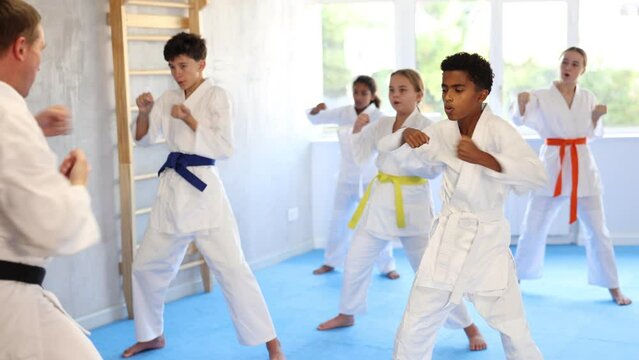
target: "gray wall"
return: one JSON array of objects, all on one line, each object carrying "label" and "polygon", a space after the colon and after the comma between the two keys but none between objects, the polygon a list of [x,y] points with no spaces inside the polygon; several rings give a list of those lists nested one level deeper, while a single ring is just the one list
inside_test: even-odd
[{"label": "gray wall", "polygon": [[[316,9],[307,1],[249,0],[214,0],[202,13],[203,35],[209,42],[208,74],[215,82],[228,90],[234,102],[235,154],[231,159],[219,162],[219,167],[238,221],[245,255],[254,268],[267,265],[312,248],[310,193],[310,156],[307,135],[309,126],[303,119],[303,104],[314,103],[317,92],[309,92],[304,89],[318,89],[320,85],[306,80],[305,67],[318,68],[320,48],[312,49],[308,37],[320,35],[306,32],[307,28],[319,29],[309,19]],[[54,1],[30,0],[42,15],[47,45],[39,75],[28,101],[33,113],[50,104],[65,104],[73,110],[74,130],[72,135],[51,139],[50,144],[60,158],[73,148],[80,147],[87,152],[93,167],[90,186],[94,209],[102,230],[102,243],[77,255],[54,259],[49,266],[45,286],[56,293],[67,310],[85,326],[94,327],[125,316],[118,265],[119,242],[118,184],[110,30],[106,23],[109,1],[61,0]],[[192,270],[180,274],[174,283],[171,299],[200,289],[198,271]],[[154,170],[161,158],[155,150],[135,149],[135,157],[142,165],[138,172]],[[158,96],[170,81],[137,81],[131,85],[133,92],[151,90]],[[164,65],[160,46],[156,54],[146,51],[142,56],[131,51],[131,66],[153,59],[154,65]],[[139,206],[150,206],[156,181],[137,186]],[[288,222],[289,209],[298,208],[299,218]],[[146,222],[143,217],[138,220],[138,235],[143,232]]]}]

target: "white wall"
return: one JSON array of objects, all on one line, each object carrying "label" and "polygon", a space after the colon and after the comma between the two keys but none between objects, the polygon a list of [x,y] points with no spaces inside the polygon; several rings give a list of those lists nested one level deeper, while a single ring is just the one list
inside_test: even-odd
[{"label": "white wall", "polygon": [[[316,77],[304,75],[306,66],[317,68],[321,49],[312,47],[319,35],[316,8],[307,1],[250,0],[214,0],[202,13],[203,34],[209,45],[209,74],[215,82],[228,90],[234,103],[235,154],[231,159],[219,162],[219,167],[238,221],[245,255],[253,267],[263,266],[312,248],[309,151],[308,124],[299,117],[305,105],[315,101],[304,89],[321,87]],[[86,326],[93,327],[125,316],[118,266],[119,242],[118,184],[110,30],[106,22],[109,1],[61,0],[53,1],[29,0],[42,14],[47,45],[40,73],[28,101],[33,112],[53,103],[61,103],[73,108],[74,134],[50,140],[54,150],[61,158],[73,147],[86,149],[93,168],[90,187],[94,209],[102,230],[102,243],[75,256],[54,259],[49,267],[45,286],[56,293],[69,312]],[[162,160],[162,150],[136,148],[137,174],[156,170]],[[174,283],[172,297],[198,290],[199,273],[194,269],[180,274]],[[130,54],[132,67],[148,62],[165,66],[160,49],[157,53],[146,51]],[[139,207],[151,205],[155,184],[154,180],[136,187]],[[157,94],[171,83],[162,80],[141,82],[131,84],[133,92],[151,89]],[[288,209],[298,208],[299,218],[288,222]],[[147,220],[142,216],[138,222],[138,235],[143,232]]]},{"label": "white wall", "polygon": [[[596,161],[601,171],[604,190],[604,204],[607,223],[615,245],[639,245],[639,224],[635,205],[639,203],[639,162],[633,158],[639,153],[639,137],[621,138],[611,137],[597,140],[590,144]],[[335,187],[335,181],[338,170],[339,147],[335,139],[315,140],[312,145],[313,181],[313,234],[316,247],[324,247],[326,240],[332,208],[332,197]],[[552,225],[549,236],[549,243],[563,243],[577,241],[579,227],[571,228],[568,224],[568,205],[566,204]],[[512,194],[506,205],[506,215],[510,222],[515,243],[522,222],[528,196],[517,196]],[[431,181],[434,202],[438,211],[441,203],[439,192],[441,182],[439,178]],[[541,139],[527,139],[528,143],[537,151],[541,145]]]}]

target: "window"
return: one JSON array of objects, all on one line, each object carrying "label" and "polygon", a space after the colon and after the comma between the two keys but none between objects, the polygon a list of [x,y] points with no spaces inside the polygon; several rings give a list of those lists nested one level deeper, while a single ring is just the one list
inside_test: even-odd
[{"label": "window", "polygon": [[[567,47],[567,7],[565,1],[545,1],[539,2],[531,1],[519,2],[504,2],[503,9],[503,35],[502,39],[503,63],[502,115],[508,118],[509,114],[508,108],[514,103],[519,92],[548,87],[555,80],[559,78],[559,67],[561,54]],[[544,19],[542,25],[538,19]]]},{"label": "window", "polygon": [[490,1],[434,1],[422,0],[416,2],[415,20],[416,52],[416,67],[423,79],[425,87],[425,93],[421,105],[422,113],[442,113],[443,105],[441,98],[441,76],[440,65],[442,60],[447,56],[460,51],[477,52],[488,59],[489,53],[491,12],[490,14]]},{"label": "window", "polygon": [[340,3],[328,3],[322,5],[323,70],[324,98],[329,107],[333,107],[352,103],[351,85],[355,77],[359,75],[370,75],[376,80],[378,88],[378,95],[382,102],[382,106],[387,112],[390,107],[387,100],[388,77],[395,68],[394,4],[390,2],[370,1],[372,2]]},{"label": "window", "polygon": [[520,92],[549,86],[558,76],[560,57],[563,50],[572,45],[581,46],[588,54],[587,72],[580,81],[582,86],[592,91],[600,102],[608,105],[608,114],[605,119],[608,129],[619,132],[637,131],[639,127],[639,68],[637,64],[639,49],[632,37],[639,32],[639,0],[450,0],[316,0],[322,4],[324,91],[325,101],[331,106],[351,103],[350,86],[355,75],[370,74],[377,80],[383,111],[393,113],[387,99],[388,75],[398,67],[415,67],[425,81],[426,92],[421,106],[424,113],[442,113],[439,64],[445,56],[459,51],[476,52],[490,60],[495,74],[495,81],[489,101],[497,114],[509,119],[509,109]]},{"label": "window", "polygon": [[639,65],[639,48],[634,38],[639,32],[639,1],[630,2],[626,0],[609,0],[604,2],[594,1],[581,1],[579,17],[580,44],[589,56],[586,71],[580,83],[595,94],[599,102],[608,105],[608,113],[605,119],[605,123],[608,128],[614,127],[620,129],[639,126]]}]

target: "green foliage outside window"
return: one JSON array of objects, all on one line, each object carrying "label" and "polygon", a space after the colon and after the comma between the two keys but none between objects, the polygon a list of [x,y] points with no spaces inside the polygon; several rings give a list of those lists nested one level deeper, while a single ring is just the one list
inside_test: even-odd
[{"label": "green foliage outside window", "polygon": [[[464,50],[465,40],[473,29],[471,25],[473,10],[471,1],[463,11],[447,2],[418,2],[419,11],[427,13],[430,19],[436,22],[433,32],[417,34],[416,53],[416,65],[425,83],[426,91],[421,107],[424,112],[441,112],[441,73],[438,67],[445,56]],[[360,15],[356,4],[325,4],[322,11],[323,61],[324,96],[335,98],[350,96],[350,85],[354,76],[346,66],[344,56],[344,34],[346,29],[353,26],[368,27],[377,26],[372,20]],[[639,126],[639,69],[589,69],[580,80],[581,85],[594,93],[600,102],[608,105],[606,125],[624,127]],[[508,115],[507,110],[517,93],[545,87],[558,78],[558,61],[556,67],[549,68],[529,60],[521,64],[504,64],[504,78],[502,102],[504,106],[501,114]],[[387,103],[388,77],[392,69],[384,69],[372,75],[378,83],[379,95],[383,102]],[[380,49],[380,51],[394,51],[394,49]],[[488,48],[481,55],[488,56]]]}]

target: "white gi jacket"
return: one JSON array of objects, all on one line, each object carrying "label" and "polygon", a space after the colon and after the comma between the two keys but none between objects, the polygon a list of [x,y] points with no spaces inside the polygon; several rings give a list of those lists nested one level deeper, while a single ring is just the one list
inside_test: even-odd
[{"label": "white gi jacket", "polygon": [[[517,105],[513,106],[513,122],[518,125],[525,125],[537,131],[543,139],[554,138],[568,139],[601,137],[603,133],[602,119],[599,120],[596,129],[592,123],[592,111],[597,103],[595,96],[589,91],[578,86],[576,88],[573,102],[570,108],[554,83],[549,88],[536,90],[531,93],[530,100],[526,106],[524,116],[521,116]],[[601,195],[602,187],[598,169],[588,145],[576,145],[579,161],[578,191],[577,197]],[[549,146],[544,143],[540,150],[540,157],[544,164],[550,179],[544,187],[535,193],[538,195],[553,196],[556,180],[560,169],[559,146]],[[562,195],[570,195],[572,186],[570,151],[567,147],[563,165]]]},{"label": "white gi jacket", "polygon": [[[229,157],[232,153],[232,138],[231,107],[229,99],[225,90],[212,84],[211,80],[207,79],[185,100],[184,90],[178,89],[166,91],[155,103],[150,114],[149,132],[138,142],[142,145],[157,143],[164,139],[170,151],[198,155],[218,160]],[[163,233],[180,234],[221,227],[220,210],[225,197],[223,186],[216,166],[192,166],[187,169],[208,185],[202,193],[172,169],[167,169],[161,173],[157,197],[151,210],[149,226]],[[181,120],[171,117],[171,106],[183,103],[187,106],[199,124],[195,132]]]},{"label": "white gi jacket", "polygon": [[[74,186],[59,172],[56,156],[50,149],[41,130],[22,96],[6,83],[0,81],[0,259],[8,261],[44,267],[52,256],[76,253],[98,242],[100,237],[99,229],[91,208],[89,194],[85,186]],[[0,358],[47,359],[47,349],[43,344],[43,337],[50,336],[42,333],[44,320],[47,328],[57,331],[58,341],[67,341],[70,318],[52,316],[50,310],[52,305],[62,313],[66,314],[54,294],[35,285],[11,281],[0,281]],[[71,349],[68,359],[76,359]]]},{"label": "white gi jacket", "polygon": [[443,170],[441,195],[443,202],[442,211],[433,224],[430,240],[416,278],[416,285],[452,291],[451,302],[459,303],[464,292],[497,295],[505,290],[512,259],[509,248],[510,240],[509,224],[504,216],[504,203],[510,190],[522,193],[545,184],[547,179],[543,166],[533,151],[511,125],[494,114],[486,107],[477,124],[472,139],[478,148],[493,155],[502,167],[501,174],[482,166],[462,161],[457,156],[457,146],[461,137],[457,122],[445,120],[423,130],[430,138],[430,143],[413,150],[406,143],[398,148],[402,136],[401,131],[380,141],[379,148],[396,161],[405,173],[419,176]]},{"label": "white gi jacket", "polygon": [[[310,115],[310,109],[306,112],[308,118],[314,125],[329,124],[334,124],[338,125],[337,134],[339,139],[341,158],[338,179],[338,183],[361,184],[366,184],[375,176],[377,172],[371,155],[367,161],[357,164],[353,158],[351,146],[352,130],[354,123],[358,116],[353,105],[348,105],[332,109],[321,111],[314,115]],[[383,114],[374,104],[370,104],[362,113],[368,114],[371,123],[376,122]]]},{"label": "white gi jacket", "polygon": [[[373,181],[370,197],[358,225],[374,236],[383,239],[393,239],[397,237],[423,235],[428,233],[433,216],[433,208],[429,183],[417,185],[401,186],[406,223],[406,227],[402,228],[397,227],[394,187],[392,183],[381,183]],[[352,136],[352,144],[353,158],[357,164],[367,160],[377,149],[377,142],[382,138],[392,133],[395,117],[383,116],[378,121],[364,127],[361,132]],[[401,162],[390,154],[379,152],[375,163],[379,171],[390,175],[401,176],[411,176],[415,174],[403,168]],[[416,109],[405,121],[402,127],[423,128],[431,125],[432,121],[424,116]],[[418,176],[429,178],[435,177],[438,173],[426,173]]]},{"label": "white gi jacket", "polygon": [[98,242],[100,235],[99,229],[91,208],[89,194],[85,186],[74,186],[59,172],[56,156],[50,149],[41,130],[22,96],[6,83],[0,81],[0,259],[37,266],[45,266],[48,257],[76,253]]}]

